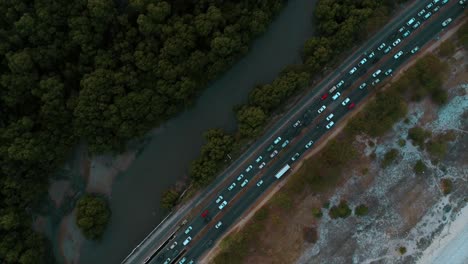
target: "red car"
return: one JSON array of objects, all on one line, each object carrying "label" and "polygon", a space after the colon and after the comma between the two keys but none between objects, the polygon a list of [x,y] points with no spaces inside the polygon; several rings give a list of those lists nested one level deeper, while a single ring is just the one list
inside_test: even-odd
[{"label": "red car", "polygon": [[209,211],[207,210],[206,210],[200,215],[204,218],[208,215]]},{"label": "red car", "polygon": [[321,98],[321,100],[325,100],[328,96],[328,93],[324,94]]},{"label": "red car", "polygon": [[354,108],[355,104],[356,103],[351,103],[348,107],[348,109],[350,109]]}]

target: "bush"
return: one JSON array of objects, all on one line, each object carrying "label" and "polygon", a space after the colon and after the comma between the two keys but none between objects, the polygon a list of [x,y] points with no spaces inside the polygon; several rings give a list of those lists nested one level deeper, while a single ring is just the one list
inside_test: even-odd
[{"label": "bush", "polygon": [[321,208],[317,208],[315,207],[313,208],[312,209],[312,214],[317,218],[321,218],[323,214],[322,213]]},{"label": "bush", "polygon": [[441,188],[444,195],[449,195],[447,194],[451,193],[452,189],[452,181],[449,179],[442,179],[441,182]]},{"label": "bush", "polygon": [[399,139],[398,144],[400,147],[404,147],[406,144],[406,140],[402,139]]},{"label": "bush", "polygon": [[329,214],[332,219],[341,218],[347,218],[351,213],[352,212],[347,203],[345,200],[341,200],[338,206],[334,206],[330,209]]},{"label": "bush", "polygon": [[173,189],[169,189],[162,194],[161,203],[161,207],[165,209],[171,209],[175,206],[177,201],[179,197],[179,193],[175,190]]},{"label": "bush", "polygon": [[358,206],[357,206],[354,211],[354,214],[357,216],[364,216],[368,214],[368,207],[366,205],[362,204]]},{"label": "bush", "polygon": [[402,255],[404,255],[407,251],[406,247],[402,246],[403,247],[399,247],[399,253]]},{"label": "bush", "polygon": [[426,166],[422,160],[419,160],[415,163],[414,168],[414,172],[419,175],[424,173],[427,167]]},{"label": "bush", "polygon": [[96,195],[86,194],[78,200],[76,208],[76,221],[77,225],[80,229],[86,238],[95,240],[101,238],[110,219],[110,215],[111,215],[108,203],[103,197]]},{"label": "bush", "polygon": [[431,135],[430,131],[427,131],[420,127],[412,127],[408,132],[408,138],[412,140],[413,144],[422,148],[424,147],[425,140]]},{"label": "bush", "polygon": [[399,151],[397,149],[393,149],[393,148],[391,149],[385,153],[384,157],[382,161],[381,166],[384,168],[391,164],[391,163],[395,161],[395,160],[398,156],[399,155]]}]

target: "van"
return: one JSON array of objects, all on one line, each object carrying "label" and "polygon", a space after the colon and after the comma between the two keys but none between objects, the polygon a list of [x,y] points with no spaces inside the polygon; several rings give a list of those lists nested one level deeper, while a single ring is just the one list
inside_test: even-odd
[{"label": "van", "polygon": [[381,72],[381,71],[379,68],[377,71],[372,74],[372,75],[374,78],[378,76]]},{"label": "van", "polygon": [[414,17],[412,18],[406,23],[408,27],[409,26],[411,25],[415,22],[415,18]]},{"label": "van", "polygon": [[333,95],[332,99],[335,100],[341,95],[338,91],[335,95]]}]

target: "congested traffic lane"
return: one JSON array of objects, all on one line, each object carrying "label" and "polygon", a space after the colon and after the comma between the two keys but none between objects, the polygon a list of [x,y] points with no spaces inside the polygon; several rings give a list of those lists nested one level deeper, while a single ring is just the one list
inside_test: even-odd
[{"label": "congested traffic lane", "polygon": [[[286,163],[291,163],[290,157],[297,153],[301,155],[305,152],[304,146],[310,140],[316,141],[324,134],[328,131],[324,126],[329,122],[323,119],[319,124],[317,129],[313,129],[308,136],[303,137],[295,146],[298,146],[285,151],[284,156],[275,163],[262,178],[264,182],[261,186],[251,186],[242,197],[237,204],[234,204],[230,210],[224,214],[222,219],[223,225],[223,229],[218,229],[211,227],[210,231],[203,237],[205,242],[191,248],[186,256],[191,259],[195,259],[199,256],[222,234],[223,230],[236,221],[239,215],[246,211],[256,199],[260,197],[265,190],[271,185],[275,183],[276,179],[272,175]],[[433,27],[429,27],[418,34],[418,38],[413,42],[406,44],[402,44],[399,50],[405,51],[397,60],[392,56],[385,64],[381,65],[383,76],[388,69],[397,69],[407,60],[413,55],[410,51],[416,46],[420,47],[425,43],[431,40],[441,29],[440,24],[449,18],[454,18],[461,14],[462,10],[456,6],[452,8],[430,23],[432,23]],[[349,104],[353,102],[358,103],[368,94],[369,89],[358,89],[351,90],[348,96],[350,100]],[[334,108],[334,117],[337,123],[350,110],[345,106],[341,105],[341,100]],[[372,77],[365,81],[370,82],[376,78]]]},{"label": "congested traffic lane", "polygon": [[[169,251],[173,250],[173,252],[167,252],[173,260],[175,254],[176,256],[179,250],[177,248],[181,246],[179,246],[181,242],[185,241],[187,236],[184,234],[179,237],[179,239],[177,239],[173,240],[178,243],[171,250],[171,247]],[[201,225],[202,228],[205,223],[205,221],[200,217],[196,217],[196,218],[194,222],[190,224],[194,230],[198,229]],[[247,179],[251,180],[251,179],[255,172],[259,171],[256,167],[257,163],[253,163],[252,166],[252,170],[248,172],[245,172],[244,178],[243,180]],[[232,200],[238,192],[231,192],[235,190],[233,189],[234,190],[228,192],[224,191],[220,194],[224,197],[223,198],[225,201]],[[206,209],[210,212],[214,212],[214,217],[219,212],[215,210],[219,210],[218,203],[211,202],[209,205]],[[264,178],[266,179],[264,183],[261,187],[265,190],[270,184],[274,182],[274,180],[270,180],[274,177],[268,177]],[[339,120],[341,114],[345,114],[343,113],[347,112],[342,110],[347,108],[343,107],[339,108],[335,118],[335,120]],[[344,88],[345,89],[350,86],[349,79],[344,78],[346,79],[345,83],[347,84],[343,86],[342,86],[340,91],[344,92]],[[321,102],[316,102],[312,104],[312,107],[317,107],[315,106],[322,104],[320,103],[325,103],[331,98],[324,98],[326,99]],[[313,120],[314,113],[315,113],[313,109],[309,109],[309,114],[312,114],[311,115],[307,120]],[[329,109],[334,107],[333,104],[337,105],[340,100],[336,100],[338,101],[331,101],[332,105],[329,105]],[[275,169],[275,167],[282,167],[276,164],[280,164],[280,162],[276,162],[271,168]],[[285,139],[289,138],[288,134],[290,134],[290,129],[284,133],[286,133]],[[292,130],[292,134],[297,134],[298,129]],[[276,144],[275,149],[278,150],[282,148],[278,148],[279,144]],[[269,157],[264,154],[268,154],[265,152],[261,153],[266,156],[266,161]],[[347,78],[348,77],[352,75],[350,74],[349,74],[345,73]],[[233,188],[240,189],[239,185]],[[173,243],[169,243],[167,246],[175,244]],[[358,70],[357,72],[352,73],[355,74],[359,74]],[[269,169],[267,174],[270,174],[270,169]],[[303,116],[304,116],[308,115],[305,112]],[[341,99],[345,98],[343,96],[339,98]],[[320,126],[323,131],[323,126],[318,125]],[[308,122],[304,119],[304,123]],[[285,156],[289,155],[287,152]],[[328,122],[328,120],[325,124],[325,126]],[[239,181],[238,184],[242,184]],[[158,259],[162,259],[159,256]],[[253,189],[254,188],[250,188],[249,190]],[[354,75],[358,77],[360,76],[356,75]],[[318,131],[320,132],[320,128]],[[252,183],[248,184],[252,185]],[[163,256],[163,258],[165,257],[167,256]],[[242,199],[245,200],[245,198]],[[366,91],[361,91],[364,92]]]}]

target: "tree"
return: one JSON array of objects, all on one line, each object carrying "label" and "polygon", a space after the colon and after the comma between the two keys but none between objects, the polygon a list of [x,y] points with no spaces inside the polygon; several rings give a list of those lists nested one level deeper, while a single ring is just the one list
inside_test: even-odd
[{"label": "tree", "polygon": [[329,214],[332,219],[341,218],[346,218],[351,214],[351,210],[345,200],[341,200],[339,204],[331,207],[329,213]]},{"label": "tree", "polygon": [[237,119],[239,128],[239,132],[241,136],[246,137],[253,137],[258,135],[261,131],[266,120],[266,115],[262,109],[258,107],[252,106],[243,106],[237,113]]},{"label": "tree", "polygon": [[77,225],[80,229],[86,238],[94,240],[101,238],[105,230],[110,219],[110,210],[107,201],[103,197],[91,194],[86,194],[78,200],[76,207],[76,221]]},{"label": "tree", "polygon": [[176,190],[172,189],[168,189],[162,194],[161,203],[161,207],[165,209],[171,209],[175,206],[177,201],[179,197],[179,194]]}]

